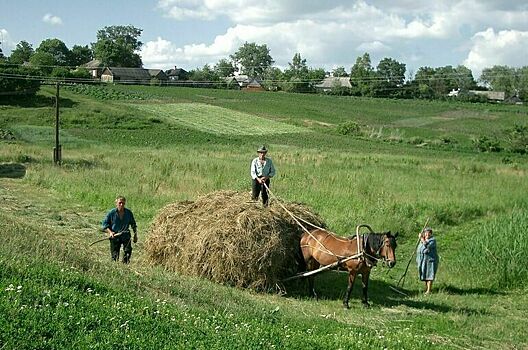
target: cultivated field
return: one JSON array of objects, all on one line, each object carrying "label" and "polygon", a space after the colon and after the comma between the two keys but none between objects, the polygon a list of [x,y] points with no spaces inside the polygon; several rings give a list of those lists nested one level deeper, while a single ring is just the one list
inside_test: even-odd
[{"label": "cultivated field", "polygon": [[[177,88],[118,86],[110,88],[72,87],[61,89],[61,135],[63,166],[53,167],[54,117],[51,89],[43,89],[34,100],[0,101],[0,266],[0,349],[116,348],[365,349],[522,349],[528,347],[525,253],[528,249],[527,156],[508,151],[507,133],[516,125],[528,125],[527,106],[374,99],[279,93],[247,93],[235,91]],[[151,223],[162,206],[220,190],[249,191],[249,163],[259,145],[266,143],[279,173],[272,182],[272,191],[283,200],[308,204],[324,219],[331,230],[345,236],[354,233],[357,224],[368,223],[377,231],[400,231],[396,268],[388,270],[379,266],[372,271],[370,290],[371,309],[361,308],[359,282],[354,289],[350,310],[341,309],[347,275],[332,271],[316,278],[321,301],[309,299],[302,284],[286,285],[287,295],[261,294],[172,273],[146,264],[142,245]],[[110,263],[107,242],[88,246],[101,236],[99,224],[118,193],[126,196],[139,224],[139,238],[129,267]],[[407,298],[391,290],[403,273],[415,246],[417,235],[428,217],[438,239],[441,264],[433,295],[423,297],[413,262],[405,282]],[[487,153],[477,149],[486,140],[498,141],[503,151]]]}]

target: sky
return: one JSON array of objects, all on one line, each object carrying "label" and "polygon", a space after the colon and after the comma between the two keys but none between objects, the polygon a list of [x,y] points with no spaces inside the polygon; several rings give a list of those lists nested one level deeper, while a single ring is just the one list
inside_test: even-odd
[{"label": "sky", "polygon": [[499,65],[514,67],[528,66],[528,0],[143,0],[95,0],[89,1],[67,0],[0,0],[0,46],[6,56],[24,39],[35,48],[45,39],[56,38],[62,40],[70,49],[75,45],[89,45],[96,41],[97,31],[107,26],[120,25],[132,25],[143,30],[140,40],[143,44],[140,54],[145,68],[171,69],[175,66],[190,70],[207,64],[214,65],[221,59],[227,58],[246,42],[267,45],[277,67],[285,69],[296,53],[300,53],[310,67],[331,70],[342,65],[348,73],[358,57],[369,52],[374,68],[381,59],[389,57],[406,64],[408,77],[424,66],[433,67],[466,65],[477,78],[483,68]]}]

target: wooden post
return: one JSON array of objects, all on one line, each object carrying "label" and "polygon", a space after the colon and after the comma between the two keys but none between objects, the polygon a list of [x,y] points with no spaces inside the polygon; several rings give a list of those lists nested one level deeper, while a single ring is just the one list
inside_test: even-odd
[{"label": "wooden post", "polygon": [[59,142],[59,86],[59,82],[57,82],[56,85],[55,108],[55,141],[54,154],[53,158],[54,160],[54,164],[60,166],[61,164],[62,153],[61,150],[61,146]]}]

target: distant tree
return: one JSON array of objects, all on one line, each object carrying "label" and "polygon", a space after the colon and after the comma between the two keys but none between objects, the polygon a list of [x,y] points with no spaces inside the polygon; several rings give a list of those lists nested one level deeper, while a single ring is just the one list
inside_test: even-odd
[{"label": "distant tree", "polygon": [[36,54],[48,53],[53,57],[53,61],[52,65],[61,66],[65,66],[69,65],[70,61],[71,52],[67,47],[61,40],[57,39],[47,39],[42,41],[38,48],[35,51]]},{"label": "distant tree", "polygon": [[50,74],[54,67],[57,66],[55,58],[51,53],[47,52],[39,51],[41,52],[36,52],[31,56],[30,61],[30,65],[39,71],[43,75]]},{"label": "distant tree", "polygon": [[415,91],[412,97],[430,99],[434,98],[434,91],[432,87],[434,83],[435,75],[435,69],[430,67],[424,66],[426,67],[420,67],[417,71],[412,82]]},{"label": "distant tree", "polygon": [[208,64],[207,64],[202,67],[203,68],[198,68],[189,72],[190,76],[190,80],[211,83],[206,85],[216,86],[215,82],[219,82],[220,80],[219,76],[216,73]]},{"label": "distant tree", "polygon": [[459,88],[463,91],[473,90],[477,88],[477,84],[470,69],[462,65],[458,65],[454,70],[457,88]]},{"label": "distant tree", "polygon": [[284,77],[287,79],[295,78],[302,79],[306,79],[308,72],[308,67],[306,63],[306,59],[302,58],[300,53],[295,53],[292,59],[292,62],[288,63],[289,68],[284,71]]},{"label": "distant tree", "polygon": [[414,97],[431,99],[432,98],[445,98],[451,90],[460,89],[465,91],[476,88],[476,83],[470,70],[462,65],[455,68],[451,66],[444,66],[435,68],[427,67],[420,67],[415,75],[411,85],[413,87]]},{"label": "distant tree", "polygon": [[401,88],[405,80],[406,65],[391,58],[383,58],[379,63],[376,69],[376,73],[377,79],[374,85],[376,86],[376,95],[385,97],[398,96]]},{"label": "distant tree", "polygon": [[352,66],[350,75],[351,85],[352,86],[351,91],[353,95],[366,96],[372,96],[373,90],[374,85],[376,80],[376,75],[372,66],[370,56],[368,53],[364,53],[363,55],[357,58],[355,64]]},{"label": "distant tree", "polygon": [[[23,93],[27,95],[34,95],[40,87],[40,79],[31,77],[38,75],[39,73],[35,71],[31,68],[25,67],[0,66],[0,96],[6,96],[10,94],[17,95],[15,94]],[[22,79],[13,79],[7,78],[2,74],[14,76],[15,75],[20,77]]]},{"label": "distant tree", "polygon": [[29,43],[25,41],[22,41],[17,44],[15,49],[11,51],[11,55],[9,57],[9,63],[16,64],[22,64],[25,62],[29,62],[29,61],[31,57],[34,53],[34,51],[32,47]]},{"label": "distant tree", "polygon": [[236,69],[235,68],[232,62],[226,59],[222,59],[214,66],[214,70],[217,75],[217,76],[225,78],[233,75]]},{"label": "distant tree", "polygon": [[284,81],[282,84],[282,90],[292,92],[309,92],[311,87],[310,86],[310,82],[308,78],[308,67],[306,63],[306,59],[303,59],[299,53],[295,53],[290,64],[288,62],[289,68],[284,71],[283,76]]},{"label": "distant tree", "polygon": [[270,54],[270,51],[266,44],[258,45],[255,43],[249,43],[245,42],[233,55],[230,56],[236,67],[240,67],[241,73],[246,74],[251,77],[263,79],[262,78],[266,69],[274,62]]},{"label": "distant tree", "polygon": [[93,58],[93,53],[91,49],[88,45],[82,46],[78,45],[74,45],[71,50],[70,63],[71,66],[77,67],[81,65],[91,61]]},{"label": "distant tree", "polygon": [[0,62],[4,61],[5,59],[5,55],[3,53],[1,46],[1,41],[0,43]]},{"label": "distant tree", "polygon": [[50,76],[58,78],[68,78],[72,77],[71,70],[65,67],[56,67],[54,68],[53,68],[50,74]]},{"label": "distant tree", "polygon": [[528,66],[523,66],[525,67],[522,67],[517,70],[518,84],[518,94],[519,98],[526,102],[528,102]]},{"label": "distant tree", "polygon": [[122,67],[141,67],[142,63],[141,58],[137,52],[141,49],[142,43],[138,39],[143,30],[129,25],[127,26],[107,26],[97,32],[97,42],[92,44],[92,48],[95,58],[99,59],[105,66]]},{"label": "distant tree", "polygon": [[310,68],[308,71],[308,76],[307,74],[308,79],[312,81],[313,82],[318,82],[324,79],[326,75],[326,71],[322,68]]},{"label": "distant tree", "polygon": [[281,81],[284,80],[283,72],[277,67],[268,67],[264,72],[263,76],[263,80],[261,84],[265,89],[273,91],[279,90],[281,86]]},{"label": "distant tree", "polygon": [[78,68],[70,72],[72,78],[83,79],[91,79],[92,77],[91,73],[85,68]]},{"label": "distant tree", "polygon": [[504,91],[507,95],[511,95],[512,93],[516,92],[516,73],[515,69],[510,67],[506,66],[495,65],[494,67],[488,68],[483,69],[480,79],[483,83],[487,85],[491,90],[498,91]]},{"label": "distant tree", "polygon": [[336,67],[332,72],[332,76],[335,77],[348,77],[348,74],[343,66],[339,66],[341,67]]}]

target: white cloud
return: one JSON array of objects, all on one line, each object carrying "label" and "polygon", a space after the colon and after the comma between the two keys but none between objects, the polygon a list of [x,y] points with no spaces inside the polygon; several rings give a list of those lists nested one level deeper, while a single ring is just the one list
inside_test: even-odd
[{"label": "white cloud", "polygon": [[16,44],[12,39],[9,33],[6,29],[0,28],[0,48],[1,48],[4,55],[8,55],[10,50],[11,51],[14,47],[15,48]]},{"label": "white cloud", "polygon": [[374,53],[381,52],[385,52],[390,50],[390,47],[386,45],[379,41],[372,41],[374,42],[362,43],[356,48],[356,51]]},{"label": "white cloud", "polygon": [[[143,47],[142,55],[145,65],[166,65],[183,64],[193,68],[208,63],[213,64],[235,52],[245,41],[268,45],[277,66],[285,67],[297,51],[312,66],[328,68],[348,62],[353,65],[358,53],[369,52],[373,62],[384,57],[407,60],[416,68],[422,65],[459,64],[467,57],[466,62],[476,68],[488,63],[478,61],[490,61],[499,54],[490,52],[494,42],[505,40],[506,36],[503,32],[516,32],[515,37],[528,30],[528,7],[524,1],[513,1],[506,5],[500,0],[440,0],[433,2],[426,0],[336,0],[328,1],[308,0],[158,0],[158,8],[166,16],[177,20],[210,21],[220,18],[229,20],[232,24],[222,33],[216,33],[212,42],[190,43],[178,46],[162,38],[149,42]],[[500,31],[489,38],[481,34],[488,26]],[[522,51],[523,40],[519,41],[505,51]],[[518,54],[517,59],[528,56]]]},{"label": "white cloud", "polygon": [[60,17],[47,13],[42,17],[43,22],[53,25],[60,25],[62,24],[62,20]]},{"label": "white cloud", "polygon": [[151,41],[144,44],[142,48],[140,53],[142,60],[148,68],[160,68],[167,69],[167,62],[176,62],[181,61],[182,57],[182,49],[177,48],[170,42],[159,37],[158,37],[156,41]]},{"label": "white cloud", "polygon": [[495,65],[504,65],[518,67],[527,65],[528,49],[528,31],[506,30],[497,32],[491,27],[486,30],[475,34],[471,40],[473,44],[469,53],[463,64],[469,68],[474,72],[480,73],[484,68],[491,67]]}]

